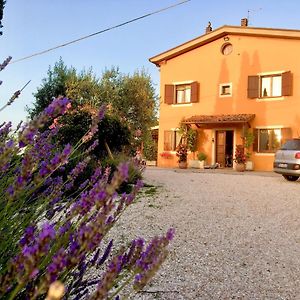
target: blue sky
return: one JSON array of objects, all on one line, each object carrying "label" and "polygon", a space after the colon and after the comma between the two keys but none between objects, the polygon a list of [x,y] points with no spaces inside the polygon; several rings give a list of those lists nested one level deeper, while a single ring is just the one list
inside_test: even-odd
[{"label": "blue sky", "polygon": [[[240,19],[247,16],[250,9],[250,26],[280,28],[300,29],[300,0],[276,1],[265,0],[261,1],[254,0],[236,1],[219,1],[191,0],[190,2],[130,24],[44,55],[10,65],[0,73],[0,80],[4,81],[0,89],[0,106],[4,105],[16,89],[20,89],[28,80],[32,80],[30,84],[15,103],[0,113],[0,122],[11,120],[16,124],[20,120],[26,117],[25,106],[30,105],[34,100],[32,94],[41,83],[42,78],[46,77],[47,70],[61,57],[68,66],[73,66],[79,70],[92,67],[95,73],[100,76],[104,69],[117,65],[122,73],[131,73],[138,69],[145,68],[151,76],[158,93],[159,73],[157,68],[148,61],[150,57],[203,34],[208,21],[211,21],[213,29],[225,25],[240,25]],[[4,12],[3,27],[4,33],[0,40],[0,58],[1,62],[10,54],[15,60],[34,53],[129,20],[159,9],[179,2],[179,0],[45,0],[32,0],[20,1],[8,0]]]}]

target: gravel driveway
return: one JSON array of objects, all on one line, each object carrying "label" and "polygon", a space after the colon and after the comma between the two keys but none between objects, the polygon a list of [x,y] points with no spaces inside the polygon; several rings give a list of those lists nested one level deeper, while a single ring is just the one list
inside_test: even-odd
[{"label": "gravel driveway", "polygon": [[139,198],[136,204],[130,207],[118,226],[118,230],[124,227],[128,239],[139,236],[150,237],[164,232],[170,227],[175,227],[176,233],[168,259],[144,292],[138,294],[134,299],[300,299],[300,182],[287,182],[280,176],[265,176],[253,173],[234,173],[224,174],[217,172],[197,172],[168,169],[148,168],[145,173],[145,182],[159,187],[157,189],[148,187],[148,192]]}]

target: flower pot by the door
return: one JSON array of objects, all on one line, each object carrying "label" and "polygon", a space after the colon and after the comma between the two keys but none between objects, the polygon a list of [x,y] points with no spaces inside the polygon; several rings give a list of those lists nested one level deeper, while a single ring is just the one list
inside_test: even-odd
[{"label": "flower pot by the door", "polygon": [[255,168],[254,167],[253,161],[249,161],[251,160],[247,161],[246,162],[246,169],[247,171],[251,171]]},{"label": "flower pot by the door", "polygon": [[236,171],[240,172],[244,172],[245,170],[245,164],[241,163],[242,164],[236,163],[235,168]]},{"label": "flower pot by the door", "polygon": [[186,169],[187,167],[187,161],[182,161],[184,162],[179,162],[179,168],[182,169]]}]

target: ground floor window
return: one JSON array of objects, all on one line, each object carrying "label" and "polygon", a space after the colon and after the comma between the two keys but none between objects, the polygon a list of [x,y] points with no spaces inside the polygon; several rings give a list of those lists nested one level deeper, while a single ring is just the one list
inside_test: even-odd
[{"label": "ground floor window", "polygon": [[164,151],[175,151],[177,147],[181,140],[181,134],[179,134],[179,132],[175,130],[167,130],[169,131],[164,131]]},{"label": "ground floor window", "polygon": [[258,152],[261,152],[272,153],[279,149],[282,143],[282,129],[276,128],[278,129],[275,128],[271,129],[257,129],[258,147]]}]

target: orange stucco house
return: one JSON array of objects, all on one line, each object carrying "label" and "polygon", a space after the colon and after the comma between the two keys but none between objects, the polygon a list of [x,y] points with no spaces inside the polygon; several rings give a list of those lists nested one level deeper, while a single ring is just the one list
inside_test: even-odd
[{"label": "orange stucco house", "polygon": [[[254,142],[250,149],[252,154],[251,159],[254,164],[254,170],[272,170],[274,153],[287,138],[298,137],[300,133],[300,30],[261,28],[247,27],[247,19],[242,19],[241,26],[224,26],[212,31],[209,23],[204,35],[150,58],[151,62],[160,68],[160,93],[161,97],[159,121],[158,166],[170,167],[177,166],[177,159],[175,149],[180,137],[177,130],[180,122],[184,120],[185,124],[198,130],[198,140],[197,151],[206,153],[208,157],[206,162],[209,166],[217,162],[225,168],[229,157],[234,156],[236,145],[243,145],[245,132],[252,132],[255,136]],[[172,155],[160,155],[167,153]]]}]

